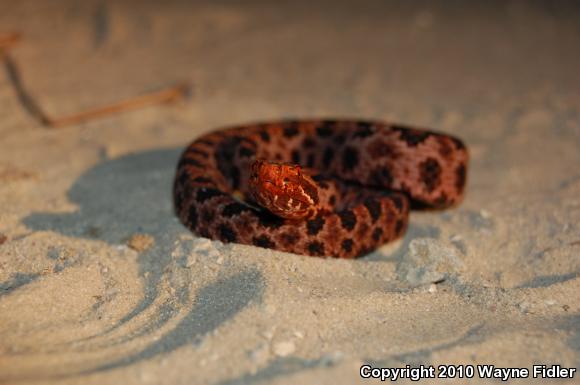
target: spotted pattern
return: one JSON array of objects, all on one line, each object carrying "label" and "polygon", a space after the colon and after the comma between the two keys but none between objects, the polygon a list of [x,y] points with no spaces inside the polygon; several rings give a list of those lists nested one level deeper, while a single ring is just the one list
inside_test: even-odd
[{"label": "spotted pattern", "polygon": [[[196,234],[225,242],[234,242],[306,255],[351,258],[363,255],[383,244],[403,235],[408,224],[408,215],[411,203],[429,207],[444,208],[459,203],[463,196],[467,179],[468,153],[464,144],[457,138],[436,132],[380,122],[340,120],[306,120],[302,121],[283,121],[241,126],[210,132],[191,143],[180,157],[174,184],[174,202],[176,213],[183,223]],[[250,164],[256,159],[269,159],[299,164],[307,170],[319,186],[320,210],[315,216],[302,220],[283,219],[257,206],[249,192]]]}]

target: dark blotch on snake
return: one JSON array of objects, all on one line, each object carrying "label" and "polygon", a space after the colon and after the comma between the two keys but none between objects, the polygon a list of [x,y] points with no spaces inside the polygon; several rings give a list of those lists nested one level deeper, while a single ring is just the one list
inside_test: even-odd
[{"label": "dark blotch on snake", "polygon": [[398,158],[400,155],[396,148],[393,144],[385,142],[383,139],[379,138],[378,139],[370,143],[366,146],[366,150],[372,158],[388,158],[392,160]]},{"label": "dark blotch on snake", "polygon": [[253,237],[252,241],[255,246],[266,248],[273,248],[275,243],[271,241],[270,238],[265,235],[262,235],[258,237]]},{"label": "dark blotch on snake", "polygon": [[314,175],[310,175],[312,179],[316,182],[318,182],[329,181],[330,179],[329,177],[323,174],[312,174]]},{"label": "dark blotch on snake", "polygon": [[371,198],[364,200],[364,205],[371,217],[374,224],[377,221],[380,216],[382,211],[381,208],[381,203],[376,200]]},{"label": "dark blotch on snake", "polygon": [[314,235],[318,234],[323,227],[325,223],[325,220],[320,216],[318,216],[313,219],[307,221],[307,231],[308,235]]},{"label": "dark blotch on snake", "polygon": [[430,192],[434,191],[440,184],[441,167],[436,159],[432,158],[428,158],[419,165],[420,169],[421,179],[425,185],[427,191]]},{"label": "dark blotch on snake", "polygon": [[236,232],[228,225],[226,224],[220,224],[218,228],[220,235],[221,239],[227,242],[235,242],[237,238]]},{"label": "dark blotch on snake", "polygon": [[388,166],[382,166],[372,170],[370,176],[370,183],[371,183],[377,186],[385,187],[389,187],[393,184],[393,179],[391,171]]},{"label": "dark blotch on snake", "polygon": [[300,152],[297,150],[293,150],[291,153],[291,158],[293,163],[298,164],[300,164],[301,160]]},{"label": "dark blotch on snake", "polygon": [[268,132],[266,131],[260,131],[259,134],[261,138],[264,142],[269,143],[270,141],[270,136]]},{"label": "dark blotch on snake", "polygon": [[442,157],[447,159],[451,156],[453,151],[449,142],[446,138],[442,137],[438,137],[437,139],[439,144],[439,153]]},{"label": "dark blotch on snake", "polygon": [[198,215],[196,207],[193,205],[189,208],[188,217],[189,224],[191,228],[195,228],[197,226],[198,220]]},{"label": "dark blotch on snake", "polygon": [[296,244],[299,241],[300,237],[297,233],[290,231],[281,234],[279,240],[283,245],[287,245],[287,246]]},{"label": "dark blotch on snake", "polygon": [[447,202],[448,198],[446,194],[443,191],[440,196],[435,200],[434,205],[437,206],[444,206]]},{"label": "dark blotch on snake", "polygon": [[339,216],[339,217],[341,221],[342,227],[350,231],[351,230],[356,226],[357,220],[356,215],[350,210],[344,210],[336,214]]},{"label": "dark blotch on snake", "polygon": [[346,136],[343,134],[339,135],[336,135],[333,140],[334,143],[338,145],[343,145],[346,140]]},{"label": "dark blotch on snake", "polygon": [[376,242],[380,239],[383,233],[383,229],[381,228],[377,228],[373,231],[372,235],[372,239]]},{"label": "dark blotch on snake", "polygon": [[214,221],[214,211],[205,207],[207,208],[202,209],[201,212],[201,217],[202,221],[206,226],[204,226],[204,228],[208,226]]},{"label": "dark blotch on snake", "polygon": [[285,127],[283,130],[283,135],[287,138],[291,138],[297,135],[298,135],[299,132],[297,128],[292,126],[288,127]]},{"label": "dark blotch on snake", "polygon": [[391,200],[399,212],[401,212],[402,211],[404,207],[404,203],[403,198],[397,195],[395,195],[391,197]]},{"label": "dark blotch on snake", "polygon": [[410,147],[414,147],[426,140],[431,134],[430,132],[417,130],[398,125],[394,125],[390,127],[396,131],[400,132],[400,138],[406,142]]},{"label": "dark blotch on snake", "polygon": [[455,186],[460,194],[463,190],[465,186],[466,178],[466,168],[464,164],[461,164],[457,167],[456,172],[456,181]]},{"label": "dark blotch on snake", "polygon": [[302,146],[307,149],[309,149],[317,147],[317,142],[313,139],[309,137],[308,137],[304,139]]},{"label": "dark blotch on snake", "polygon": [[330,205],[334,206],[336,203],[336,197],[337,196],[333,195],[329,198],[329,201]]},{"label": "dark blotch on snake", "polygon": [[401,233],[404,228],[405,223],[404,222],[402,219],[398,219],[395,226],[395,232],[397,235],[401,234]]},{"label": "dark blotch on snake", "polygon": [[306,163],[307,167],[311,168],[314,167],[315,163],[315,155],[314,153],[310,153],[307,158],[307,162]]},{"label": "dark blotch on snake", "polygon": [[239,147],[245,147],[249,146],[255,148],[256,144],[253,141],[241,136],[234,136],[230,137],[227,137],[220,141],[215,151],[214,158],[219,170],[226,179],[231,182],[231,187],[236,190],[239,186],[240,180],[240,170],[232,161],[235,157],[237,152],[239,151]]},{"label": "dark blotch on snake", "polygon": [[319,137],[328,137],[332,135],[333,131],[332,126],[327,123],[322,123],[325,124],[316,128],[316,132]]},{"label": "dark blotch on snake", "polygon": [[349,171],[353,169],[358,165],[359,161],[359,155],[358,150],[352,147],[348,146],[344,149],[342,160],[343,170],[345,171]]},{"label": "dark blotch on snake", "polygon": [[261,211],[258,215],[259,221],[261,225],[269,228],[273,228],[273,229],[281,227],[284,223],[284,219],[277,216],[271,213],[265,211]]},{"label": "dark blotch on snake", "polygon": [[238,202],[234,202],[227,205],[223,208],[222,214],[226,217],[231,217],[240,214],[244,212],[251,212],[252,208],[247,205]]},{"label": "dark blotch on snake", "polygon": [[324,169],[328,169],[329,168],[332,161],[334,157],[334,151],[331,147],[327,147],[324,152],[323,156],[323,160],[322,160]]},{"label": "dark blotch on snake", "polygon": [[374,133],[373,126],[371,123],[365,122],[360,122],[357,124],[357,128],[353,136],[353,138],[365,138],[373,134]]},{"label": "dark blotch on snake", "polygon": [[203,227],[199,230],[199,234],[201,237],[208,238],[212,238],[209,232],[209,228],[205,227]]},{"label": "dark blotch on snake", "polygon": [[310,242],[307,247],[309,252],[314,255],[316,255],[320,256],[324,255],[324,246],[321,242],[315,241],[311,242]]},{"label": "dark blotch on snake", "polygon": [[[327,189],[330,187],[328,183],[331,179],[322,174],[313,174],[315,175],[310,175],[311,179],[319,184],[317,186],[323,189]],[[313,190],[309,190],[312,192],[308,194],[311,195]]]},{"label": "dark blotch on snake", "polygon": [[342,241],[341,245],[342,249],[346,252],[351,252],[354,243],[352,239],[346,239]]},{"label": "dark blotch on snake", "polygon": [[231,168],[230,172],[230,178],[232,186],[233,189],[237,189],[239,187],[240,181],[240,169],[235,166]]},{"label": "dark blotch on snake", "polygon": [[200,189],[199,189],[196,195],[196,200],[201,203],[202,203],[211,198],[225,196],[226,194],[220,190],[212,188],[202,188]]},{"label": "dark blotch on snake", "polygon": [[240,157],[251,157],[255,155],[255,150],[245,147],[240,147],[238,152]]}]

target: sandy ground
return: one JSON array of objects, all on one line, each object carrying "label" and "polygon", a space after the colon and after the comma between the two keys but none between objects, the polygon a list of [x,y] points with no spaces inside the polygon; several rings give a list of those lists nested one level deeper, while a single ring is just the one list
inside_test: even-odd
[{"label": "sandy ground", "polygon": [[[246,2],[160,2],[72,1],[0,1],[0,32],[21,31],[25,38],[12,52],[28,89],[50,114],[61,115],[158,89],[183,79],[193,83],[193,95],[184,102],[137,111],[58,130],[44,128],[21,107],[4,67],[0,75],[0,383],[125,384],[324,384],[379,383],[358,378],[362,363],[380,366],[479,364],[530,368],[534,364],[580,366],[580,8],[572,2],[506,2],[462,8],[459,3],[403,2]],[[444,212],[413,212],[408,235],[360,260],[346,261],[303,257],[259,248],[213,242],[190,234],[173,215],[170,190],[176,161],[182,148],[194,137],[223,125],[275,118],[308,116],[377,118],[439,129],[460,136],[469,144],[472,157],[467,197],[460,207]]]}]

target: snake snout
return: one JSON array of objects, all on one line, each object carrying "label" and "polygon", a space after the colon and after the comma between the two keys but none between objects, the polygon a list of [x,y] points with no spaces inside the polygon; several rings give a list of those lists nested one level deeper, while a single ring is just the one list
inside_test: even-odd
[{"label": "snake snout", "polygon": [[318,194],[318,188],[315,182],[308,176],[302,173],[300,166],[286,163],[282,163],[265,160],[255,160],[251,165],[249,189],[256,202],[277,216],[288,219],[301,219],[312,216],[317,210],[319,201]]}]

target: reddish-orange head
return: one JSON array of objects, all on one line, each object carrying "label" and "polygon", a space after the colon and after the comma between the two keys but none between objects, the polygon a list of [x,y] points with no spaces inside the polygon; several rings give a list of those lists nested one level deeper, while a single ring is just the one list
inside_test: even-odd
[{"label": "reddish-orange head", "polygon": [[283,218],[292,219],[302,219],[314,216],[318,210],[319,200],[318,187],[311,177],[303,173],[300,166],[291,164],[274,162],[263,160],[255,160],[251,165],[249,188],[256,202],[274,214]]}]

